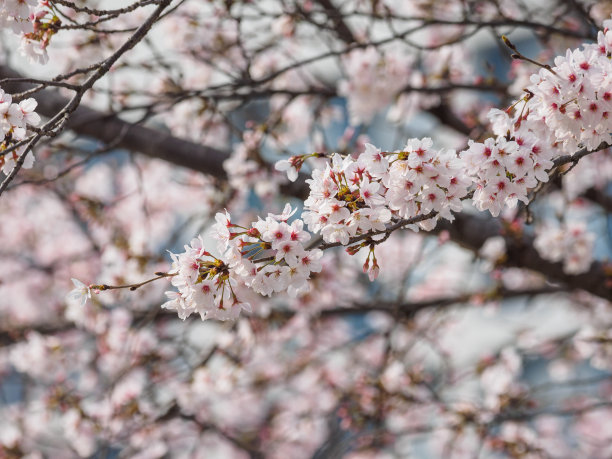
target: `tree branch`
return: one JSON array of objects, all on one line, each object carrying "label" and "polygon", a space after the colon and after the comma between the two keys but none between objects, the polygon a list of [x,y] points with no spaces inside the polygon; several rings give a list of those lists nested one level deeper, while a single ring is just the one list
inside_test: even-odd
[{"label": "tree branch", "polygon": [[[223,161],[228,158],[228,153],[214,148],[201,145],[172,136],[169,132],[130,123],[120,119],[117,115],[96,110],[80,105],[73,113],[65,127],[80,135],[96,139],[106,144],[113,143],[121,133],[125,132],[123,138],[117,143],[116,147],[139,152],[147,156],[164,160],[173,164],[206,173],[218,177],[225,178],[225,172],[222,166]],[[46,90],[36,95],[38,105],[37,112],[46,117],[52,118],[69,103],[69,99],[62,96],[56,91]],[[11,82],[4,85],[5,89],[12,92],[22,92],[30,88],[28,84],[21,82]],[[20,74],[5,66],[0,66],[0,78],[23,78]]]},{"label": "tree branch", "polygon": [[445,220],[439,222],[436,231],[444,230],[448,231],[451,239],[467,249],[477,252],[488,238],[495,236],[504,235],[506,239],[507,249],[507,257],[505,265],[529,269],[544,274],[550,281],[562,283],[573,289],[583,290],[608,300],[612,300],[612,282],[611,271],[608,266],[598,262],[593,263],[588,272],[575,275],[570,275],[564,272],[562,263],[553,263],[540,257],[533,244],[534,238],[524,233],[518,234],[506,231],[501,220],[463,213],[455,214],[455,221],[449,222]]}]

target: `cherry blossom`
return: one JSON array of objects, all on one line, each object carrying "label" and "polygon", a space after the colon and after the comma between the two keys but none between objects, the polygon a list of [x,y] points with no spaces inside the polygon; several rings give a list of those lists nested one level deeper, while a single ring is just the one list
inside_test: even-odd
[{"label": "cherry blossom", "polygon": [[67,296],[67,299],[79,303],[82,307],[86,303],[87,299],[91,299],[91,288],[83,283],[77,279],[72,279],[75,289],[70,292]]},{"label": "cherry blossom", "polygon": [[545,259],[555,262],[562,261],[565,272],[569,274],[579,274],[588,271],[593,260],[593,250],[595,239],[595,235],[588,231],[585,224],[578,222],[573,222],[556,228],[544,227],[539,230],[534,245],[540,255]]},{"label": "cherry blossom", "polygon": [[[24,153],[26,148],[24,144],[27,134],[28,126],[36,127],[40,122],[40,116],[34,111],[37,107],[37,103],[35,99],[29,98],[18,103],[13,103],[11,95],[6,93],[0,88],[0,150],[0,165],[3,171],[7,174],[12,170],[18,160]],[[34,162],[34,158],[33,153],[28,152],[23,165],[24,168],[31,168]],[[3,151],[11,148],[7,153]]]},{"label": "cherry blossom", "polygon": [[395,95],[409,82],[412,64],[412,57],[390,50],[382,54],[375,47],[369,47],[365,49],[356,49],[343,57],[343,65],[347,80],[340,82],[340,92],[347,96],[351,121],[353,125],[369,122],[378,111],[391,103]]},{"label": "cherry blossom", "polygon": [[[603,3],[581,2],[581,12],[555,1],[535,6],[525,2],[320,1],[142,2],[0,0],[4,80],[0,103],[0,157],[4,173],[0,203],[0,456],[14,457],[353,457],[610,457],[610,268],[605,224],[610,208],[607,186],[612,172],[609,150],[610,23],[597,35],[594,27],[610,14]],[[509,79],[501,79],[503,46],[490,50],[483,39],[505,33],[519,41]]]},{"label": "cherry blossom", "polygon": [[161,307],[177,311],[180,318],[184,319],[197,311],[203,320],[213,318],[221,320],[236,319],[242,310],[252,311],[250,304],[240,300],[234,290],[239,283],[250,287],[257,293],[268,296],[275,292],[287,291],[294,296],[308,291],[308,280],[311,273],[321,272],[322,267],[319,261],[322,255],[321,249],[307,250],[302,245],[312,237],[303,230],[304,221],[297,219],[290,224],[286,221],[296,211],[287,205],[281,215],[269,214],[266,219],[255,222],[248,228],[232,223],[230,213],[217,213],[212,235],[218,242],[218,249],[222,256],[216,257],[206,250],[201,236],[192,240],[190,245],[185,247],[185,253],[172,254],[173,266],[170,272],[172,285],[179,290],[166,292],[169,300]]}]

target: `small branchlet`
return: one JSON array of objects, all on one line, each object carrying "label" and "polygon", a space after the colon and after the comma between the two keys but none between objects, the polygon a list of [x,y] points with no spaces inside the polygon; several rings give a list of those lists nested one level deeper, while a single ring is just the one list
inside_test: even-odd
[{"label": "small branchlet", "polygon": [[549,64],[544,64],[523,55],[509,39],[504,35],[501,36],[502,40],[506,46],[515,52],[511,56],[512,59],[521,60],[528,62],[545,69],[557,76],[557,74],[552,68]]}]

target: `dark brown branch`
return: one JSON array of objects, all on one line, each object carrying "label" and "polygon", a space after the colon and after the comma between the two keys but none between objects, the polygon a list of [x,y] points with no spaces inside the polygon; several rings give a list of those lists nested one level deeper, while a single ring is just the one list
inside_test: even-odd
[{"label": "dark brown branch", "polygon": [[344,42],[348,44],[354,43],[357,41],[354,35],[346,23],[342,14],[338,8],[333,4],[332,0],[317,0],[317,2],[323,9],[326,14],[333,24],[339,38]]},{"label": "dark brown branch", "polygon": [[198,427],[204,431],[208,430],[216,433],[229,442],[247,453],[251,459],[263,459],[264,455],[250,444],[229,434],[218,426],[209,422],[200,422],[195,415],[182,412],[180,408],[177,404],[172,404],[165,414],[158,418],[156,422],[164,422],[169,420],[178,418],[195,423]]},{"label": "dark brown branch", "polygon": [[143,0],[135,2],[128,6],[123,8],[111,10],[104,10],[94,9],[83,6],[79,6],[72,2],[65,0],[52,0],[52,3],[67,7],[77,12],[85,13],[96,16],[111,16],[115,17],[135,10],[142,7],[153,4],[159,4],[160,0]]},{"label": "dark brown branch", "polygon": [[592,264],[588,272],[575,275],[571,275],[564,272],[562,263],[554,263],[543,259],[535,249],[533,243],[534,237],[524,234],[510,234],[504,229],[502,221],[478,215],[462,213],[455,215],[455,221],[451,223],[446,220],[439,222],[437,230],[448,230],[451,239],[467,249],[477,252],[488,238],[495,236],[504,235],[506,239],[507,249],[507,258],[504,265],[529,269],[544,274],[551,282],[559,282],[568,287],[575,289],[584,290],[608,300],[612,300],[612,280],[610,268],[598,262]]},{"label": "dark brown branch", "polygon": [[[546,287],[517,290],[510,290],[502,288],[496,288],[492,290],[422,301],[398,304],[383,302],[374,302],[367,304],[355,304],[351,306],[322,310],[320,314],[324,317],[328,317],[355,314],[362,314],[375,311],[387,312],[398,316],[411,317],[418,312],[425,309],[440,308],[445,308],[450,306],[468,303],[477,296],[482,296],[488,300],[501,300],[520,297],[531,297],[537,295],[549,294],[562,292],[566,290],[562,287],[546,286]],[[55,323],[48,323],[30,324],[26,326],[3,326],[0,330],[0,347],[12,345],[24,339],[27,333],[33,331],[43,335],[50,335],[59,334],[76,329],[72,322],[57,322]],[[175,313],[169,310],[157,309],[155,319],[157,321],[162,321],[170,317],[175,317]],[[135,324],[150,317],[151,310],[145,310],[132,313]],[[295,311],[283,311],[279,310],[273,312],[272,316],[287,318],[294,315]]]},{"label": "dark brown branch", "polygon": [[608,213],[612,213],[612,197],[607,194],[601,190],[594,188],[588,188],[581,196],[598,205],[604,210]]},{"label": "dark brown branch", "polygon": [[24,163],[26,157],[40,139],[44,136],[54,137],[66,128],[66,124],[70,117],[79,107],[84,94],[101,78],[108,73],[112,67],[126,52],[130,50],[143,39],[157,20],[165,8],[170,4],[171,0],[158,0],[158,6],[155,10],[140,26],[131,37],[127,40],[110,56],[99,63],[96,69],[79,87],[75,93],[45,124],[28,143],[12,170],[0,184],[0,195],[5,191],[9,184],[15,177]]},{"label": "dark brown branch", "polygon": [[[227,158],[228,153],[175,137],[163,129],[155,129],[129,123],[122,120],[114,114],[99,111],[80,105],[74,112],[66,124],[66,128],[71,130],[80,135],[96,139],[106,144],[115,142],[120,133],[125,133],[121,141],[117,143],[117,147],[139,152],[148,156],[161,159],[177,165],[210,174],[217,177],[226,177],[222,165],[223,161]],[[56,91],[47,90],[36,95],[38,105],[37,112],[46,117],[53,117],[69,103],[69,99],[62,96]],[[4,85],[5,90],[13,92],[22,92],[29,89],[29,85],[21,82],[15,83],[10,82]],[[5,66],[0,66],[0,78],[23,78],[20,74]]]},{"label": "dark brown branch", "polygon": [[501,300],[526,296],[528,297],[532,296],[562,292],[565,288],[549,286],[547,287],[519,290],[495,289],[488,292],[477,292],[456,296],[446,297],[409,303],[397,304],[381,302],[374,304],[363,304],[345,308],[337,308],[320,311],[322,316],[344,315],[351,314],[360,314],[373,311],[378,311],[387,312],[394,315],[406,316],[410,317],[423,309],[440,308],[471,302],[476,296],[481,296],[488,300]]},{"label": "dark brown branch", "polygon": [[521,412],[502,414],[494,419],[490,424],[496,424],[511,421],[523,421],[530,420],[536,417],[541,416],[570,417],[579,416],[586,413],[600,409],[606,409],[612,407],[612,401],[600,400],[602,401],[592,402],[588,404],[574,408],[548,408],[535,411]]}]

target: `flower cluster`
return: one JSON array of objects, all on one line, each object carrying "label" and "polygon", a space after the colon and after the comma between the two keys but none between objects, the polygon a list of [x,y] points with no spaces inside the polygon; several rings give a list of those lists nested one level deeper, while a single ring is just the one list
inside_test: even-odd
[{"label": "flower cluster", "polygon": [[184,320],[192,314],[198,312],[203,320],[213,318],[222,320],[235,319],[243,308],[248,309],[250,305],[239,302],[233,288],[238,284],[235,271],[229,269],[229,264],[222,259],[216,257],[204,249],[204,239],[200,236],[191,241],[190,245],[185,245],[185,252],[178,254],[171,253],[173,261],[171,274],[175,274],[172,279],[172,284],[179,290],[165,292],[169,299],[161,308],[176,310],[180,318]]},{"label": "flower cluster", "polygon": [[480,378],[485,397],[485,404],[490,410],[499,411],[502,407],[504,398],[508,398],[520,391],[516,381],[520,375],[522,368],[522,364],[521,357],[515,349],[509,347],[502,350],[497,360],[488,358],[480,363],[481,371]]},{"label": "flower cluster", "polygon": [[[436,150],[432,148],[434,142],[429,138],[410,139],[402,151],[388,154],[389,167],[387,171],[380,174],[380,179],[386,191],[385,198],[389,207],[399,218],[406,219],[434,212],[438,213],[436,217],[419,223],[420,227],[427,230],[433,229],[439,216],[452,221],[453,217],[451,211],[460,211],[462,207],[460,199],[466,196],[468,187],[471,183],[464,173],[461,162],[457,157],[455,150]],[[376,161],[377,153],[370,150],[370,154],[364,157],[364,161]]]},{"label": "flower cluster", "polygon": [[606,322],[594,325],[590,324],[583,325],[579,332],[574,335],[573,340],[573,345],[576,351],[581,358],[589,359],[589,363],[595,368],[609,371],[612,365],[612,331],[608,326]]},{"label": "flower cluster", "polygon": [[527,88],[529,100],[526,106],[526,118],[530,123],[537,122],[544,124],[553,133],[555,141],[565,153],[572,154],[582,147],[593,150],[602,142],[609,142],[612,128],[612,88],[612,63],[610,59],[612,52],[612,32],[608,28],[612,25],[612,21],[604,21],[604,31],[599,31],[597,44],[585,44],[583,49],[567,50],[566,55],[556,57],[554,61],[555,66],[550,69],[544,68],[531,77],[532,85]]},{"label": "flower cluster", "polygon": [[476,185],[473,197],[474,205],[480,210],[489,210],[493,216],[498,216],[505,206],[514,208],[519,200],[528,203],[528,191],[536,186],[539,181],[544,182],[548,181],[547,169],[553,166],[552,159],[554,152],[550,145],[540,140],[532,133],[526,130],[514,133],[510,140],[504,136],[487,139],[482,143],[469,140],[468,149],[462,152],[462,158],[465,162],[465,170],[472,178]]},{"label": "flower cluster", "polygon": [[30,61],[44,64],[48,62],[48,55],[46,49],[49,43],[51,36],[55,33],[60,20],[57,16],[49,12],[49,5],[47,1],[31,0],[2,0],[0,3],[0,26],[4,28],[8,28],[21,37],[21,43],[20,50],[21,54],[29,58]]},{"label": "flower cluster", "polygon": [[277,192],[277,183],[266,170],[259,167],[260,153],[263,141],[263,134],[261,130],[249,130],[244,131],[242,142],[236,144],[230,156],[224,161],[223,166],[227,173],[229,182],[232,187],[240,193],[248,193],[251,187],[258,196],[263,196]]},{"label": "flower cluster", "polygon": [[554,262],[558,262],[563,261],[563,265],[564,271],[568,274],[579,274],[588,271],[593,259],[593,251],[595,235],[587,230],[584,224],[580,223],[571,223],[555,229],[547,228],[542,229],[537,236],[534,242],[534,246],[542,258]]},{"label": "flower cluster", "polygon": [[[13,103],[11,95],[6,93],[0,89],[0,167],[6,173],[10,172],[19,158],[25,150],[25,146],[21,146],[6,153],[2,153],[7,149],[26,138],[27,126],[37,126],[40,122],[40,116],[34,111],[37,106],[37,102],[32,98],[22,100],[19,104]],[[32,167],[34,160],[33,155],[29,153],[23,165],[24,169]]]},{"label": "flower cluster", "polygon": [[0,23],[4,27],[10,27],[16,34],[32,32],[32,25],[30,21],[30,15],[38,4],[38,0],[2,0],[0,3]]},{"label": "flower cluster", "polygon": [[269,296],[274,292],[288,291],[289,295],[296,296],[307,291],[309,287],[307,283],[311,272],[320,272],[322,267],[320,261],[323,253],[320,249],[306,250],[303,244],[311,238],[310,234],[303,230],[304,222],[297,218],[290,224],[286,222],[293,212],[288,204],[281,215],[269,214],[265,220],[259,220],[240,238],[234,240],[234,244],[230,246],[229,251],[233,252],[234,256],[243,255],[253,250],[274,259],[268,261],[261,267],[256,267],[257,260],[251,261],[241,258],[237,264],[243,274],[243,279],[246,284],[258,293]]},{"label": "flower cluster", "polygon": [[461,171],[460,163],[453,150],[433,151],[431,138],[419,139],[410,139],[402,151],[384,152],[370,144],[366,144],[366,150],[356,159],[335,154],[324,170],[318,169],[313,171],[312,179],[306,181],[310,184],[310,194],[305,203],[304,219],[310,231],[320,233],[326,242],[337,242],[347,246],[351,237],[374,231],[385,231],[385,224],[395,218],[406,219],[435,212],[436,216],[417,224],[424,229],[433,229],[439,216],[452,220],[452,212],[461,210],[461,198],[465,196],[470,183]]},{"label": "flower cluster", "polygon": [[[603,142],[609,142],[612,123],[609,116],[612,110],[612,62],[612,32],[607,29],[612,23],[606,21],[604,32],[599,32],[597,44],[586,44],[583,49],[568,50],[565,56],[557,56],[554,67],[544,66],[538,73],[531,76],[531,85],[525,89],[526,95],[506,111],[491,110],[489,115],[496,138],[480,143],[470,141],[468,150],[461,156],[465,159],[468,173],[473,176],[476,186],[473,203],[481,210],[488,210],[496,217],[505,206],[514,207],[518,200],[528,203],[527,192],[539,182],[548,182],[547,170],[553,166],[552,160],[563,154],[573,154],[581,148],[594,151]],[[505,39],[506,43],[514,50],[514,45]]]},{"label": "flower cluster", "polygon": [[205,250],[202,236],[192,240],[191,245],[185,247],[185,253],[173,254],[172,283],[179,291],[166,292],[169,299],[162,307],[176,310],[182,319],[197,311],[203,320],[213,318],[223,320],[236,318],[243,309],[250,310],[250,304],[239,301],[235,291],[237,285],[242,284],[263,295],[286,291],[293,296],[306,292],[309,287],[307,282],[311,273],[321,271],[321,249],[306,250],[303,244],[311,238],[310,234],[303,230],[304,221],[297,219],[290,224],[286,221],[296,212],[288,204],[281,215],[269,214],[265,220],[260,219],[248,228],[232,223],[228,212],[217,214],[212,236],[218,241],[218,249],[224,255],[217,257]]},{"label": "flower cluster", "polygon": [[373,46],[363,49],[356,49],[342,57],[343,68],[348,79],[341,82],[339,86],[339,93],[347,97],[351,124],[356,125],[369,122],[376,113],[391,103],[396,95],[409,84],[413,59],[409,56],[389,51],[383,55]]}]

